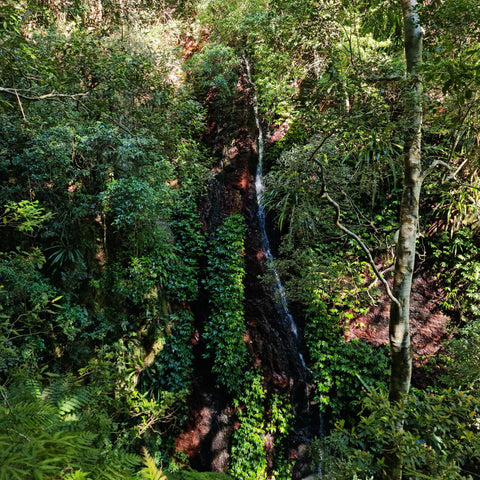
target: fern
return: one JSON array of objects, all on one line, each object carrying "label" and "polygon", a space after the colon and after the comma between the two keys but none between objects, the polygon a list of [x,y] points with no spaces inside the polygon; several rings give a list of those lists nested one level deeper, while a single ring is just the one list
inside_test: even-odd
[{"label": "fern", "polygon": [[4,389],[2,393],[3,405],[6,406],[17,403],[19,401],[30,402],[28,401],[36,402],[41,396],[41,383],[28,377],[19,376],[7,389]]},{"label": "fern", "polygon": [[108,465],[104,470],[98,473],[96,480],[132,480],[132,473],[130,470],[126,470],[120,467],[116,467],[112,465]]},{"label": "fern", "polygon": [[2,465],[0,468],[0,480],[13,480],[17,479],[19,480],[23,480],[25,479],[24,474],[24,469],[21,467],[17,467],[10,465]]},{"label": "fern", "polygon": [[97,414],[91,389],[74,382],[71,378],[54,380],[47,388],[42,390],[38,382],[26,382],[18,380],[7,388],[2,389],[0,401],[0,480],[58,480],[65,477],[68,469],[72,470],[66,478],[70,480],[132,480],[135,471],[142,461],[139,456],[113,449],[106,456],[101,438],[110,432],[99,432],[97,423],[89,419]]},{"label": "fern", "polygon": [[61,416],[80,410],[90,404],[91,404],[92,399],[90,391],[86,388],[81,389],[72,396],[64,398],[58,403],[58,411]]},{"label": "fern", "polygon": [[88,476],[89,474],[88,472],[84,472],[81,470],[75,470],[75,471],[69,474],[65,477],[65,480],[93,480]]},{"label": "fern", "polygon": [[57,415],[54,406],[44,404],[36,400],[18,401],[10,400],[12,406],[6,407],[0,407],[0,430],[9,430],[13,428],[22,430],[25,429],[35,429],[40,428],[47,429],[57,421]]},{"label": "fern", "polygon": [[234,480],[230,476],[224,473],[210,472],[183,471],[177,472],[168,474],[168,480]]},{"label": "fern", "polygon": [[144,446],[142,449],[144,467],[142,469],[140,473],[142,477],[151,480],[167,480],[167,477],[163,474],[162,470],[157,467],[153,458]]},{"label": "fern", "polygon": [[87,387],[80,385],[72,378],[67,377],[58,379],[53,382],[46,388],[42,391],[42,399],[47,403],[56,406],[59,415],[63,417],[65,415],[80,411],[92,403],[93,399],[92,391]]}]

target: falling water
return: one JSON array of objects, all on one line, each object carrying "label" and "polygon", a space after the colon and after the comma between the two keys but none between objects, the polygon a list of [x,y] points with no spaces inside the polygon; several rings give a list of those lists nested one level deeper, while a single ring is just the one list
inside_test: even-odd
[{"label": "falling water", "polygon": [[[266,226],[266,213],[264,203],[265,186],[263,176],[264,139],[258,112],[258,103],[256,93],[253,89],[253,109],[258,135],[257,140],[258,160],[255,178],[255,186],[258,208],[258,221],[261,234],[262,248],[266,258],[267,265],[274,277],[272,285],[279,315],[287,328],[292,334],[298,356],[298,365],[300,369],[302,378],[297,379],[299,388],[297,394],[293,394],[292,403],[296,418],[295,432],[304,438],[323,437],[323,418],[316,409],[311,410],[309,401],[310,393],[310,386],[307,381],[309,371],[299,348],[300,344],[297,327],[293,318],[289,311],[286,295],[278,273],[275,268]],[[307,467],[307,471],[316,475],[305,477],[304,480],[323,475],[318,463],[312,470]],[[248,82],[253,86],[249,62],[245,57],[244,61],[246,66]],[[310,464],[312,459],[307,456],[306,459],[300,460],[300,464],[306,465]],[[307,440],[304,446],[309,445]]]},{"label": "falling water", "polygon": [[[267,264],[274,276],[274,281],[273,286],[276,294],[275,299],[281,316],[294,337],[297,344],[299,340],[297,327],[293,318],[289,311],[286,295],[278,273],[273,263],[273,259],[266,227],[266,214],[264,206],[264,196],[265,186],[263,178],[264,137],[260,123],[258,111],[257,97],[255,91],[253,93],[253,107],[256,125],[258,132],[257,142],[258,158],[255,180],[255,186],[258,208],[258,213],[257,213],[261,235],[262,244],[262,248],[266,258]],[[253,85],[250,69],[250,64],[246,58],[245,61],[249,83]],[[303,370],[306,371],[307,369],[302,353],[298,352],[299,359]]]}]

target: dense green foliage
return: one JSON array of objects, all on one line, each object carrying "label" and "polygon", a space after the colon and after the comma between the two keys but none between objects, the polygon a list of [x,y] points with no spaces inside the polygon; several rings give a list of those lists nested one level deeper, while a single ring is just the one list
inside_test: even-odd
[{"label": "dense green foliage", "polygon": [[207,350],[214,358],[213,370],[218,376],[218,383],[226,387],[229,392],[238,395],[242,391],[243,383],[243,375],[247,365],[247,355],[246,348],[243,342],[243,335],[245,330],[243,316],[243,286],[244,270],[243,263],[245,227],[241,216],[230,216],[225,221],[215,232],[215,238],[211,243],[211,248],[208,255],[209,263],[207,270],[206,288],[210,295],[210,302],[211,312],[209,320],[205,327],[205,337],[208,343]]},{"label": "dense green foliage", "polygon": [[[401,448],[405,464],[404,468],[407,478],[418,478],[421,471],[421,478],[447,479],[472,478],[469,474],[474,473],[480,452],[478,425],[477,417],[480,405],[478,397],[457,390],[447,390],[434,392],[413,392],[405,409],[398,410],[396,406],[390,405],[385,395],[373,391],[364,398],[358,424],[353,429],[345,428],[343,420],[337,423],[335,430],[322,445],[324,467],[334,479],[369,478],[379,478],[384,467],[382,447],[393,442]],[[404,429],[398,434],[395,430],[395,422],[401,417],[404,422]]]},{"label": "dense green foliage", "polygon": [[[238,417],[241,422],[240,426],[233,436],[231,473],[234,478],[253,480],[267,478],[267,462],[265,456],[265,444],[267,439],[271,444],[271,448],[276,447],[281,449],[282,442],[290,430],[289,422],[292,416],[285,406],[286,401],[276,394],[268,399],[264,388],[261,384],[261,376],[253,370],[245,379],[246,386],[244,397],[235,400],[236,408],[240,407]],[[277,479],[288,479],[290,476],[288,460],[277,454],[277,462],[270,476]]]},{"label": "dense green foliage", "polygon": [[[326,478],[382,478],[384,445],[398,445],[405,458],[405,477],[455,479],[478,475],[479,445],[480,183],[480,118],[480,12],[477,0],[422,1],[420,16],[425,29],[423,157],[424,168],[441,161],[425,180],[418,240],[420,267],[437,278],[442,311],[451,317],[452,339],[417,378],[434,369],[428,390],[413,392],[406,407],[391,407],[383,394],[388,371],[386,348],[358,340],[344,341],[344,333],[359,317],[382,309],[385,298],[360,247],[335,227],[333,207],[320,198],[325,188],[341,207],[341,221],[361,238],[385,273],[392,267],[402,179],[403,114],[409,86],[404,79],[401,5],[385,0],[298,0],[187,0],[183,1],[7,0],[0,5],[0,314],[0,479],[161,479],[229,478],[223,474],[189,472],[182,452],[175,452],[175,440],[188,421],[194,371],[196,335],[216,382],[214,387],[225,395],[235,417],[229,472],[235,479],[289,479],[291,463],[284,445],[293,428],[291,399],[270,390],[245,348],[245,218],[221,213],[221,224],[213,229],[199,210],[218,167],[202,135],[208,130],[221,136],[223,116],[236,115],[238,81],[248,58],[266,137],[273,139],[265,155],[268,166],[266,202],[278,239],[275,264],[302,327],[305,357],[320,410],[326,414],[327,429],[322,456]],[[397,439],[395,425],[400,417],[405,426]]]},{"label": "dense green foliage", "polygon": [[[28,400],[9,393],[5,404],[14,408],[2,432],[11,437],[8,429],[18,421],[15,439],[38,438],[29,451],[24,443],[13,443],[9,463],[3,463],[2,478],[88,478],[131,478],[141,465],[140,446],[145,444],[157,461],[162,457],[166,466],[172,457],[173,441],[187,415],[186,400],[191,388],[193,318],[187,302],[195,300],[198,292],[198,259],[205,252],[194,200],[204,189],[207,157],[197,139],[203,127],[203,108],[192,96],[190,89],[168,79],[180,58],[173,48],[163,50],[139,34],[137,28],[166,28],[149,5],[128,5],[123,12],[77,1],[66,13],[47,3],[11,2],[2,5],[2,79],[0,160],[2,220],[0,291],[1,301],[1,383],[19,389],[16,376],[33,380],[40,395]],[[48,396],[52,377],[68,374],[80,395],[75,411],[56,411]],[[29,424],[29,414],[46,408],[45,423]],[[103,14],[101,26],[94,18]],[[125,456],[131,463],[119,462]]]},{"label": "dense green foliage", "polygon": [[233,433],[230,472],[233,478],[240,480],[251,479],[266,479],[268,473],[278,479],[289,479],[289,462],[277,453],[275,467],[268,472],[265,451],[266,445],[275,443],[278,449],[282,450],[282,443],[290,429],[289,422],[291,418],[289,400],[278,395],[268,396],[260,374],[248,360],[244,337],[245,332],[243,303],[244,299],[244,291],[243,280],[245,272],[243,263],[245,226],[243,216],[231,215],[215,230],[208,254],[207,276],[205,284],[210,300],[210,315],[205,327],[204,337],[207,342],[207,355],[214,358],[212,370],[216,375],[218,385],[234,396],[233,406],[237,409],[237,416],[241,426]]},{"label": "dense green foliage", "polygon": [[[363,388],[384,387],[388,372],[386,350],[357,341],[345,343],[341,333],[354,318],[371,310],[380,299],[373,273],[358,246],[351,240],[340,235],[333,222],[334,210],[319,198],[325,186],[341,207],[342,221],[364,241],[384,270],[392,266],[394,238],[397,229],[402,167],[403,99],[409,86],[402,80],[404,69],[400,7],[386,2],[288,2],[210,2],[203,3],[201,14],[212,30],[211,39],[221,45],[233,47],[252,61],[260,109],[280,138],[266,155],[273,167],[268,177],[268,204],[283,236],[276,265],[285,282],[290,300],[297,302],[304,313],[307,350],[320,401],[332,419],[343,418],[349,427],[355,423]],[[448,1],[423,4],[421,14],[426,29],[424,78],[425,82],[424,169],[437,160],[450,164],[450,171],[439,166],[426,180],[420,228],[419,259],[425,259],[424,268],[432,269],[446,288],[443,310],[471,326],[478,322],[478,241],[479,237],[478,202],[478,61],[478,3]],[[399,443],[413,462],[406,467],[406,474],[450,478],[468,474],[471,460],[455,451],[457,431],[474,410],[453,413],[442,401],[442,383],[426,397],[412,400],[406,418],[419,418],[429,408],[456,419],[439,434],[443,446],[441,456],[434,439],[424,437],[429,426],[406,422],[405,437]],[[454,373],[457,361],[466,363],[472,382],[477,377],[475,341],[452,344],[445,374]],[[331,478],[381,476],[379,465],[370,471],[360,460],[356,470],[341,464]],[[385,435],[377,444],[387,443],[394,430],[382,428],[382,420],[375,418],[365,436]],[[333,455],[355,458],[355,452],[347,448]],[[474,428],[466,436],[478,438],[478,431]],[[384,416],[385,404],[374,412]],[[472,338],[469,330],[461,338]],[[432,466],[432,458],[443,459]],[[382,451],[373,454],[381,461]],[[461,379],[469,377],[462,369]]]},{"label": "dense green foliage", "polygon": [[99,398],[105,394],[94,387],[83,387],[77,382],[54,379],[46,389],[32,379],[19,378],[12,386],[2,391],[3,399],[1,407],[1,431],[2,455],[0,471],[0,479],[49,478],[61,478],[80,469],[95,478],[112,479],[133,478],[134,468],[139,465],[140,459],[134,455],[122,454],[122,459],[118,456],[120,452],[113,450],[107,451],[103,445],[109,439],[104,437],[114,425],[105,410],[99,410],[100,403]]},{"label": "dense green foliage", "polygon": [[358,392],[365,388],[380,387],[386,384],[388,369],[387,350],[381,347],[373,348],[365,342],[356,339],[346,343],[341,336],[338,325],[334,324],[332,330],[332,316],[328,314],[326,306],[319,303],[312,308],[307,318],[306,340],[313,367],[312,372],[315,378],[319,399],[322,404],[322,410],[330,412],[334,418],[351,418],[352,413],[358,409]]}]

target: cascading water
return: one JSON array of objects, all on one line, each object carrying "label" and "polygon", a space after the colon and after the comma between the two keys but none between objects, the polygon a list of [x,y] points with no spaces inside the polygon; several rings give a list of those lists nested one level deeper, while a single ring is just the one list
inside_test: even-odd
[{"label": "cascading water", "polygon": [[[264,206],[264,196],[265,186],[263,176],[264,140],[258,112],[258,103],[256,94],[254,89],[252,101],[255,120],[258,133],[257,142],[258,160],[255,178],[255,187],[258,209],[257,214],[261,236],[262,248],[265,255],[267,264],[274,277],[274,282],[273,286],[275,295],[275,299],[279,314],[294,337],[296,345],[299,346],[299,341],[298,330],[292,315],[289,310],[285,291],[278,273],[274,265],[266,225],[266,214]],[[307,368],[302,353],[298,351],[299,360],[301,367],[302,375],[306,377]],[[248,81],[253,87],[254,85],[251,75],[250,64],[246,58],[245,61]]]},{"label": "cascading water", "polygon": [[253,88],[252,102],[256,126],[258,132],[257,143],[258,160],[255,178],[255,188],[257,200],[258,211],[257,215],[261,238],[262,247],[268,267],[272,272],[274,279],[272,286],[274,290],[274,297],[279,315],[287,330],[292,334],[298,359],[298,372],[301,376],[296,380],[292,395],[292,404],[295,417],[294,430],[299,439],[299,443],[297,447],[298,452],[303,451],[304,458],[301,453],[298,459],[297,473],[293,478],[313,478],[315,477],[302,475],[303,470],[306,474],[313,473],[321,476],[321,471],[318,464],[312,471],[310,467],[311,461],[307,452],[307,446],[312,438],[322,436],[323,420],[316,409],[310,410],[310,386],[307,379],[309,370],[306,366],[303,356],[300,350],[300,342],[297,327],[288,307],[285,291],[278,273],[274,265],[266,225],[266,215],[264,203],[264,196],[265,186],[263,177],[264,139],[258,112],[258,104],[248,60],[244,59],[246,67],[248,81]]}]

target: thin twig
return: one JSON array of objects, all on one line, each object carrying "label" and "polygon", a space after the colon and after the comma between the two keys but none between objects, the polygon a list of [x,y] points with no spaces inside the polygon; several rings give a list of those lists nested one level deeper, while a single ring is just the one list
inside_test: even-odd
[{"label": "thin twig", "polygon": [[365,253],[372,268],[379,281],[383,284],[390,299],[400,307],[402,306],[399,301],[393,294],[388,283],[381,273],[378,269],[374,261],[370,251],[360,237],[343,225],[340,221],[340,216],[341,212],[340,207],[325,190],[320,198],[324,198],[335,208],[336,212],[335,224],[339,229],[355,240]]},{"label": "thin twig", "polygon": [[[393,262],[392,264],[382,271],[380,273],[382,276],[394,270],[394,268],[395,266]],[[378,281],[378,278],[375,278],[367,287],[367,291],[368,291],[374,286],[375,286]]]},{"label": "thin twig", "polygon": [[311,162],[314,158],[318,152],[323,146],[328,139],[335,133],[335,129],[333,129],[333,130],[326,134],[326,136],[324,137],[320,143],[314,150],[307,161],[307,164]]}]

